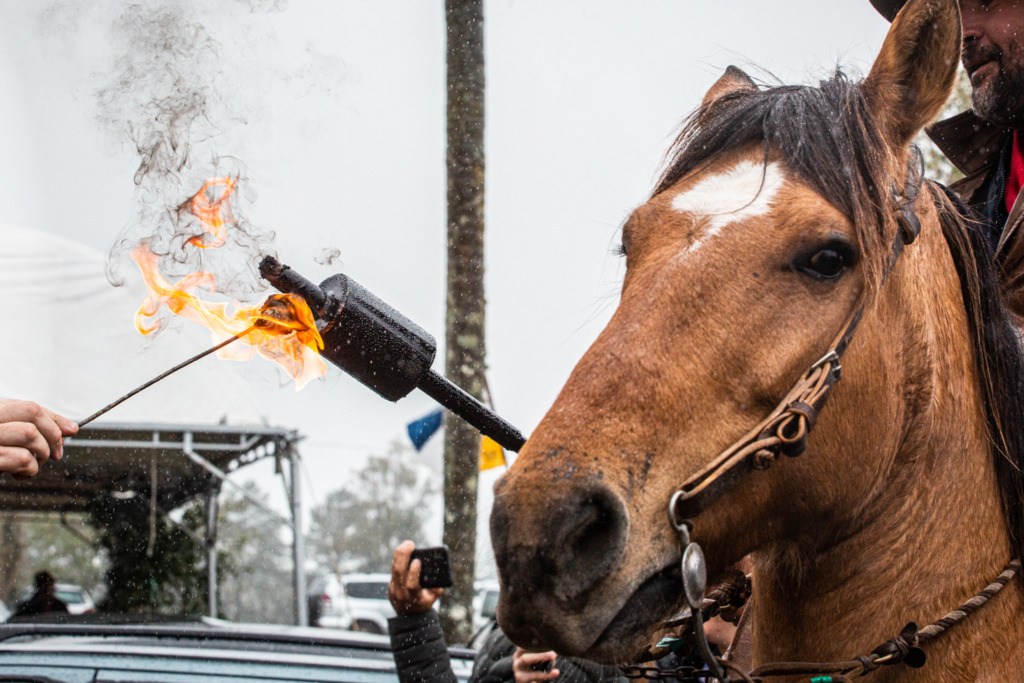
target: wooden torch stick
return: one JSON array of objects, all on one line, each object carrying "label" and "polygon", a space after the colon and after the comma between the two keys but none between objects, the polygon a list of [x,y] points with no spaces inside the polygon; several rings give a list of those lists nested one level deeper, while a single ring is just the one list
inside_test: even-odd
[{"label": "wooden torch stick", "polygon": [[179,370],[221,349],[251,332],[256,327],[255,325],[182,362],[129,392],[86,418],[78,423],[79,427],[86,425],[133,396]]}]

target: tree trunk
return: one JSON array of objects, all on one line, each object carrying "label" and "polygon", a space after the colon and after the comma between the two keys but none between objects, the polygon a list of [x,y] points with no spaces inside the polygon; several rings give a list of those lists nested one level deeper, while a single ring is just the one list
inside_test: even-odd
[{"label": "tree trunk", "polygon": [[[446,0],[447,42],[447,150],[448,258],[446,324],[446,376],[473,396],[483,400],[485,383],[483,260],[484,210],[484,75],[482,0]],[[465,643],[472,633],[472,605],[475,564],[480,434],[466,423],[449,415],[445,419],[444,541],[450,548],[455,585],[446,591],[441,620],[448,643]]]},{"label": "tree trunk", "polygon": [[7,602],[12,611],[14,607],[13,601],[22,556],[22,548],[20,526],[11,512],[0,512],[0,598]]}]

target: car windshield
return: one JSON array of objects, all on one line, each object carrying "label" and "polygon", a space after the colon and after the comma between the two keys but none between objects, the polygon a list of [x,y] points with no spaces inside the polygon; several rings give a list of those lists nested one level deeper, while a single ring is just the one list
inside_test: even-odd
[{"label": "car windshield", "polygon": [[382,582],[350,582],[345,585],[346,592],[350,598],[371,599],[388,600],[387,584]]},{"label": "car windshield", "polygon": [[72,590],[64,590],[58,589],[55,594],[58,599],[68,604],[82,604],[86,602],[84,596],[81,592]]},{"label": "car windshield", "polygon": [[489,590],[485,592],[484,599],[481,608],[481,615],[489,618],[495,616],[498,601],[499,593],[498,591]]}]

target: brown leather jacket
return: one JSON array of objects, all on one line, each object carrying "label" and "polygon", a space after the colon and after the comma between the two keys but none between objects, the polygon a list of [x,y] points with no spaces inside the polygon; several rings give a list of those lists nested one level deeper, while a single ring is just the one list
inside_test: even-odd
[{"label": "brown leather jacket", "polygon": [[[928,134],[940,149],[966,177],[950,186],[965,202],[975,208],[982,209],[986,204],[990,181],[1000,162],[1000,156],[1012,131],[984,121],[969,110],[951,118],[936,123],[929,127]],[[1007,305],[1018,322],[1024,321],[1024,228],[1024,192],[1017,197],[999,237],[995,252],[995,262]]]}]

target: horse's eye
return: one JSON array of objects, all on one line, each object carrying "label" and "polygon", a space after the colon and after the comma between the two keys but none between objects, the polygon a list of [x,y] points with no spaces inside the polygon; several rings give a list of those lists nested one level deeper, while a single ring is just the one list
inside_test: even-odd
[{"label": "horse's eye", "polygon": [[794,269],[801,273],[822,281],[838,279],[853,263],[855,259],[854,251],[846,245],[841,243],[834,243],[795,260]]}]

